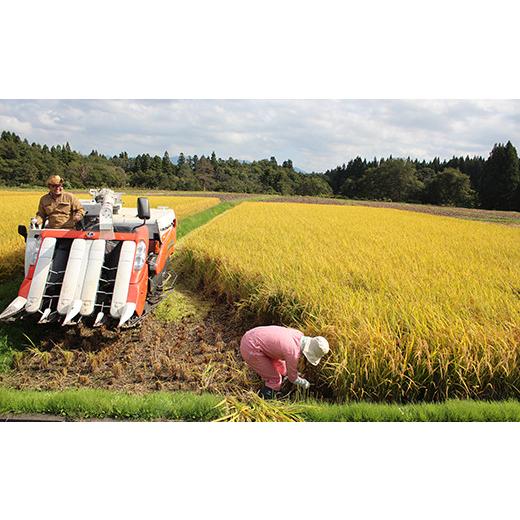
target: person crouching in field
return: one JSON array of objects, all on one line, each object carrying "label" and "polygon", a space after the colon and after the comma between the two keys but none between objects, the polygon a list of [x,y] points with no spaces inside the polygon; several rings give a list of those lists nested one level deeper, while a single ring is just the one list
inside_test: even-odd
[{"label": "person crouching in field", "polygon": [[329,343],[323,336],[307,337],[301,332],[295,329],[272,325],[257,327],[247,331],[241,339],[240,350],[242,356],[247,365],[261,377],[264,382],[264,386],[260,391],[261,396],[268,399],[275,398],[280,390],[284,375],[292,383],[304,389],[308,389],[311,384],[298,373],[298,363],[302,353],[309,363],[316,366],[322,357],[329,351]]}]

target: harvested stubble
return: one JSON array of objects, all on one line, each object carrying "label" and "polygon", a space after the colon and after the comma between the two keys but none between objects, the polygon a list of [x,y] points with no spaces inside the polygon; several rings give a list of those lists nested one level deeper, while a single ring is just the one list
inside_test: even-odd
[{"label": "harvested stubble", "polygon": [[265,323],[276,321],[302,329],[308,334],[322,334],[331,340],[332,352],[312,376],[338,398],[409,401],[422,400],[442,400],[455,397],[496,398],[519,397],[520,382],[520,229],[389,209],[295,204],[244,203],[186,237],[177,260],[178,268],[211,291],[224,295],[243,309],[255,311]]},{"label": "harvested stubble", "polygon": [[[0,279],[4,280],[23,271],[24,243],[17,231],[18,224],[28,225],[31,217],[35,215],[40,198],[46,191],[42,190],[41,192],[18,191],[0,191]],[[177,219],[181,220],[185,217],[213,206],[219,203],[219,198],[202,197],[148,196],[152,208],[159,206],[168,206],[175,210]],[[123,202],[126,207],[136,207],[136,195],[123,195]],[[79,199],[89,199],[90,195],[86,193],[76,193]]]}]

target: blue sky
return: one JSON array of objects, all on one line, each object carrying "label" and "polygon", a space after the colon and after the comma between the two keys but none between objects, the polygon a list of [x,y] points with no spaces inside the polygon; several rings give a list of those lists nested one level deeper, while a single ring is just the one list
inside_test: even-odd
[{"label": "blue sky", "polygon": [[171,155],[186,154],[209,154],[214,150],[219,157],[249,160],[276,157],[280,162],[288,158],[305,171],[324,171],[359,155],[368,158],[392,155],[429,159],[435,157],[448,158],[454,155],[479,154],[487,156],[494,143],[510,140],[520,146],[520,100],[193,100],[0,100],[0,129],[14,131],[28,140],[50,145],[68,141],[74,149],[87,153],[94,149],[109,156],[125,150],[131,155],[145,152],[162,155],[166,149]]}]

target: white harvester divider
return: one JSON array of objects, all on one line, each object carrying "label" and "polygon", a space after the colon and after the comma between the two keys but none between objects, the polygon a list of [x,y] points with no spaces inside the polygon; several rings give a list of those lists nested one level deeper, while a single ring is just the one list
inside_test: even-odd
[{"label": "white harvester divider", "polygon": [[46,237],[42,243],[32,279],[25,309],[27,313],[34,313],[38,311],[41,303],[53,257],[54,251],[56,244],[56,238],[52,237]]},{"label": "white harvester divider", "polygon": [[83,257],[81,266],[77,282],[74,297],[74,301],[81,301],[81,296],[83,288],[86,275],[87,268],[90,256],[90,252],[93,242],[93,241],[87,239],[85,246],[85,251]]},{"label": "white harvester divider", "polygon": [[86,242],[84,239],[75,239],[72,244],[69,255],[58,302],[57,309],[59,314],[67,314],[71,307],[76,293],[76,288],[78,284],[82,284],[83,280],[80,281],[80,273],[83,261],[85,256]]},{"label": "white harvester divider", "polygon": [[46,323],[48,322],[48,318],[51,312],[51,308],[49,307],[44,310],[40,319],[38,323]]},{"label": "white harvester divider", "polygon": [[100,240],[93,241],[89,252],[87,265],[80,297],[82,304],[80,312],[81,315],[86,316],[91,315],[94,309],[100,277],[105,255],[105,240]]},{"label": "white harvester divider", "polygon": [[94,323],[93,326],[96,327],[100,326],[104,317],[104,313],[101,311],[99,312],[98,312]]},{"label": "white harvester divider", "polygon": [[114,318],[119,318],[122,316],[123,310],[127,302],[128,293],[131,275],[133,270],[133,266],[136,247],[136,242],[125,240],[122,245],[115,282],[110,311],[111,316]]},{"label": "white harvester divider", "polygon": [[92,242],[82,239],[75,239],[71,248],[58,305],[58,313],[66,315],[65,319],[61,325],[68,325],[80,311],[83,303],[81,299],[81,295],[84,283]]},{"label": "white harvester divider", "polygon": [[118,327],[120,327],[130,319],[134,313],[136,309],[136,304],[132,302],[127,302],[129,303],[126,303],[121,312],[121,316],[118,325]]},{"label": "white harvester divider", "polygon": [[17,296],[11,303],[0,315],[0,319],[5,319],[15,315],[23,309],[26,304],[27,300],[25,297]]}]

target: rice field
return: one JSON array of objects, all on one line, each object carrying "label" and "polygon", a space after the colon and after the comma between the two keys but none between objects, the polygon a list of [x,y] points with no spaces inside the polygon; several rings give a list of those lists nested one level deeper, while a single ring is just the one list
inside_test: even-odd
[{"label": "rice field", "polygon": [[[145,195],[149,200],[151,209],[160,206],[167,206],[175,210],[176,216],[179,220],[214,206],[220,202],[219,198],[215,197],[165,196]],[[125,207],[136,207],[138,195],[123,195],[122,199]]]},{"label": "rice field", "polygon": [[297,327],[308,335],[325,335],[331,343],[331,355],[309,375],[320,389],[338,399],[360,399],[384,401],[437,401],[459,397],[486,399],[519,397],[520,391],[520,232],[517,228],[383,208],[245,202],[183,238],[177,256],[177,268],[208,290],[224,296],[244,311],[253,311],[264,324],[276,322]]},{"label": "rice field", "polygon": [[[28,225],[31,217],[35,215],[40,197],[44,194],[44,190],[39,192],[19,191],[0,191],[0,280],[6,279],[23,271],[24,242],[17,232],[18,223]],[[213,206],[219,203],[219,199],[215,197],[194,197],[156,196],[150,195],[149,199],[151,207],[166,206],[173,208],[179,221],[183,218]],[[135,207],[137,195],[123,195],[123,202],[126,207]],[[77,193],[79,199],[89,199],[90,195],[86,193]]]}]

